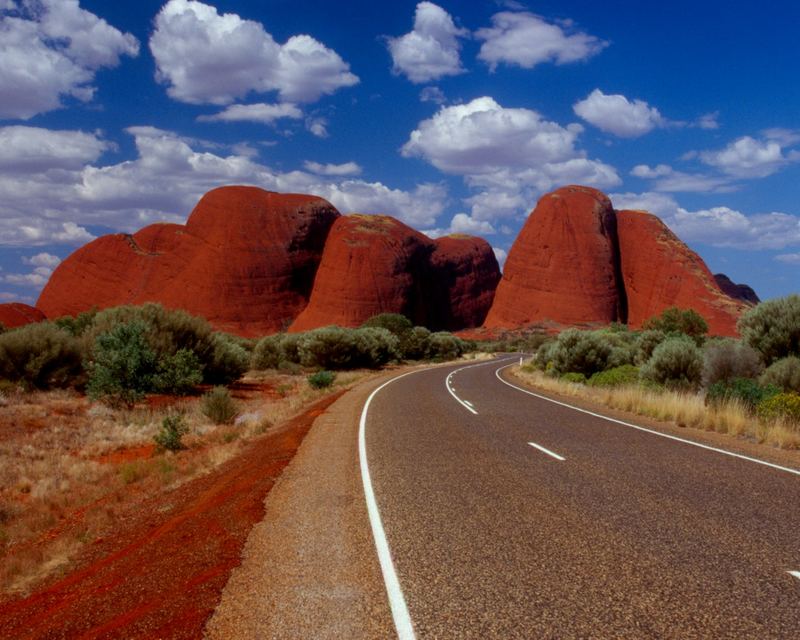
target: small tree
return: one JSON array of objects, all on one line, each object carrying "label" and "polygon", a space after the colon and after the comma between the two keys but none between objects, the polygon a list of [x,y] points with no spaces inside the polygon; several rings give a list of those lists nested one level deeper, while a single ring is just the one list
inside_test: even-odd
[{"label": "small tree", "polygon": [[644,379],[673,388],[684,389],[696,389],[700,383],[703,365],[702,356],[694,341],[688,336],[680,336],[667,339],[655,348],[649,361],[641,370],[641,375]]},{"label": "small tree", "polygon": [[783,298],[775,299],[764,302],[747,311],[738,321],[738,329],[744,341],[761,353],[767,365],[787,356],[800,356],[800,295],[793,294]]},{"label": "small tree", "polygon": [[740,341],[728,339],[710,341],[704,348],[703,386],[707,387],[718,382],[728,382],[736,378],[756,378],[764,368],[759,354],[748,345]]},{"label": "small tree", "polygon": [[676,307],[670,307],[657,316],[652,317],[643,323],[643,330],[659,330],[667,334],[683,334],[692,337],[697,345],[701,345],[708,330],[708,325],[704,318],[696,311],[692,309],[680,309]]},{"label": "small tree", "polygon": [[788,357],[777,360],[764,371],[759,380],[761,384],[768,385],[774,385],[780,388],[784,391],[800,393],[800,358],[793,356]]}]

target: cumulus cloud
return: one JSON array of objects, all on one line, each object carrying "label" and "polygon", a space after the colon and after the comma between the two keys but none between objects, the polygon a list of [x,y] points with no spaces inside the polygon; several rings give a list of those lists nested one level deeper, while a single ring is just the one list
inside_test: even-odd
[{"label": "cumulus cloud", "polygon": [[501,248],[497,247],[492,247],[494,253],[500,268],[502,272],[504,265],[508,255],[507,251]]},{"label": "cumulus cloud", "polygon": [[97,160],[103,152],[112,147],[109,143],[100,139],[96,135],[79,131],[60,131],[20,125],[0,128],[0,171],[11,173],[24,173],[62,169],[79,169],[87,163]]},{"label": "cumulus cloud", "polygon": [[[337,165],[311,165],[324,175],[307,171],[279,172],[255,161],[251,154],[228,153],[197,140],[152,127],[141,126],[126,129],[134,139],[137,154],[134,159],[114,164],[96,164],[93,154],[85,153],[85,164],[73,163],[65,166],[58,145],[43,146],[51,155],[38,154],[38,171],[14,173],[0,165],[0,199],[5,205],[0,221],[0,245],[33,247],[57,243],[81,244],[94,238],[88,227],[97,226],[130,232],[155,221],[183,222],[202,194],[222,184],[249,184],[276,191],[309,193],[325,197],[343,212],[387,213],[415,226],[433,225],[447,203],[447,189],[439,184],[420,184],[410,190],[396,189],[379,182],[369,182],[351,177],[357,166],[354,162]],[[97,146],[106,144],[96,135]],[[23,158],[26,150],[19,148]]]},{"label": "cumulus cloud", "polygon": [[327,129],[328,121],[325,117],[311,117],[306,119],[305,125],[307,130],[315,136],[321,138],[327,138],[329,134]]},{"label": "cumulus cloud", "polygon": [[785,264],[796,265],[800,265],[800,253],[792,253],[790,254],[782,254],[775,256],[775,260],[776,260]]},{"label": "cumulus cloud", "polygon": [[331,176],[344,176],[357,175],[362,172],[362,168],[355,162],[350,162],[339,164],[324,164],[312,161],[306,161],[303,167],[310,172],[318,175]]},{"label": "cumulus cloud", "polygon": [[788,139],[784,136],[756,139],[750,136],[744,136],[732,142],[720,150],[704,151],[699,154],[700,160],[706,164],[716,168],[728,175],[738,178],[760,178],[768,176],[776,172],[790,162],[800,160],[800,152],[794,151],[784,154],[783,146]]},{"label": "cumulus cloud", "polygon": [[39,289],[45,285],[52,274],[53,269],[48,267],[37,267],[32,271],[24,274],[14,273],[5,274],[0,277],[0,281],[13,285],[30,287],[35,289]]},{"label": "cumulus cloud", "polygon": [[527,12],[501,12],[492,16],[492,26],[478,30],[476,34],[477,38],[483,41],[478,57],[485,62],[494,70],[501,62],[529,69],[541,63],[550,62],[560,65],[585,60],[602,51],[609,44],[594,36],[575,30],[569,21],[558,24],[548,22],[541,17]]},{"label": "cumulus cloud", "polygon": [[632,138],[642,136],[657,127],[665,126],[667,122],[656,108],[650,106],[647,102],[637,99],[631,100],[620,94],[605,94],[600,89],[596,89],[586,98],[573,104],[573,110],[580,118],[602,130],[620,137]]},{"label": "cumulus cloud", "polygon": [[404,75],[414,83],[424,83],[446,76],[457,75],[464,72],[460,59],[460,46],[459,38],[467,36],[469,32],[456,26],[451,16],[439,6],[430,2],[420,2],[416,8],[413,30],[402,36],[388,39],[388,46],[393,62],[393,73]]},{"label": "cumulus cloud", "polygon": [[303,117],[302,111],[295,105],[288,103],[275,104],[255,103],[253,104],[237,104],[231,105],[217,114],[200,116],[196,119],[201,122],[251,122],[269,124],[280,118],[299,119]]},{"label": "cumulus cloud", "polygon": [[98,69],[117,67],[122,55],[137,56],[139,49],[138,40],[131,34],[121,32],[93,13],[80,8],[78,0],[30,0],[20,5],[4,2],[0,9],[0,117],[26,120],[36,115],[62,107],[62,98],[71,97],[83,101],[92,100],[95,89],[92,83]]},{"label": "cumulus cloud", "polygon": [[157,64],[156,80],[168,85],[167,92],[173,99],[194,104],[229,104],[251,92],[262,93],[277,91],[284,102],[313,102],[344,87],[352,86],[359,81],[339,55],[309,35],[294,35],[283,45],[276,42],[260,23],[244,19],[233,13],[219,14],[215,7],[193,0],[169,0],[156,16],[155,27],[149,45]]},{"label": "cumulus cloud", "polygon": [[23,257],[22,261],[24,264],[39,267],[55,268],[61,261],[59,257],[49,253],[43,252],[29,257]]},{"label": "cumulus cloud", "polygon": [[495,234],[496,230],[491,223],[485,220],[478,220],[466,213],[456,213],[452,218],[448,227],[425,230],[424,233],[430,237],[436,238],[452,234],[461,234],[476,235],[480,236],[490,234]]},{"label": "cumulus cloud", "polygon": [[[472,213],[478,219],[491,219],[487,201],[495,197],[506,205],[511,202],[531,202],[534,194],[564,183],[575,182],[602,187],[616,186],[621,180],[612,166],[586,158],[586,153],[576,148],[576,141],[583,128],[579,124],[562,125],[543,119],[536,111],[520,108],[504,108],[490,97],[482,97],[465,104],[441,108],[434,116],[419,123],[400,152],[406,157],[420,157],[446,173],[464,176],[467,184],[484,194],[476,196]],[[504,211],[502,206],[493,217],[500,217]]]},{"label": "cumulus cloud", "polygon": [[446,102],[446,97],[443,91],[439,87],[433,86],[423,87],[420,93],[420,102],[432,102],[436,104],[441,105]]},{"label": "cumulus cloud", "polygon": [[654,167],[644,164],[634,166],[630,174],[640,178],[653,180],[653,188],[658,191],[671,192],[730,192],[737,188],[729,177],[711,175],[700,173],[688,173],[676,170],[665,164],[660,164]]},{"label": "cumulus cloud", "polygon": [[661,193],[646,192],[641,194],[631,193],[610,194],[616,209],[641,209],[656,214],[683,240],[689,242],[700,242],[714,246],[754,250],[769,249],[773,250],[800,245],[800,217],[782,212],[773,212],[748,215],[725,206],[690,211],[680,206],[671,196]]}]

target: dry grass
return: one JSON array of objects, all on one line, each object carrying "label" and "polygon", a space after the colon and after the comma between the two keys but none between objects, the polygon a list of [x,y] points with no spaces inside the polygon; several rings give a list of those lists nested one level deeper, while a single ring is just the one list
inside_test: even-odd
[{"label": "dry grass", "polygon": [[737,437],[746,437],[758,442],[786,449],[800,449],[800,426],[782,421],[765,422],[750,414],[740,402],[733,401],[714,406],[706,406],[703,397],[697,394],[665,390],[654,390],[636,386],[609,388],[597,388],[552,378],[528,366],[511,368],[513,375],[540,389],[563,395],[588,399],[613,408],[667,422],[673,422],[679,426],[713,431]]}]

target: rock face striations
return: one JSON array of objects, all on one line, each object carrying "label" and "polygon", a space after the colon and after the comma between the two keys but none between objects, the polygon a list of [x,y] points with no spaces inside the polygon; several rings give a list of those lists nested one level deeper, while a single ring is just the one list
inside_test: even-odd
[{"label": "rock face striations", "polygon": [[636,329],[647,319],[672,306],[695,309],[707,320],[711,334],[736,335],[736,321],[745,307],[723,292],[700,257],[679,240],[656,216],[640,211],[614,211],[607,197],[594,189],[572,186],[562,188],[544,196],[530,216],[510,252],[494,303],[486,321],[487,328],[515,328],[546,321],[561,325],[624,322]]},{"label": "rock face striations", "polygon": [[7,329],[10,329],[45,320],[45,315],[37,308],[21,303],[5,303],[0,305],[0,325]]}]

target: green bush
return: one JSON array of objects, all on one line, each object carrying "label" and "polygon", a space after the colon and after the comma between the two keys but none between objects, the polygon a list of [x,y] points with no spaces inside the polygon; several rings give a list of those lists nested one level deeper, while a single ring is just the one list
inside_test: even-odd
[{"label": "green bush", "polygon": [[65,330],[75,337],[81,337],[93,324],[98,311],[97,307],[93,307],[90,311],[83,312],[74,317],[70,316],[63,316],[53,321],[56,325]]},{"label": "green bush", "polygon": [[399,337],[398,349],[401,358],[409,360],[420,360],[425,358],[429,352],[431,333],[426,327],[417,326]]},{"label": "green bush", "polygon": [[312,388],[319,389],[325,388],[332,385],[336,376],[334,372],[323,370],[308,376],[307,380]]},{"label": "green bush", "polygon": [[377,328],[345,329],[337,326],[331,326],[310,331],[301,335],[298,341],[298,352],[302,366],[328,369],[377,368],[398,357],[397,350],[398,338],[385,329]]},{"label": "green bush", "polygon": [[281,348],[282,334],[275,334],[261,338],[253,351],[251,365],[254,369],[258,370],[277,369],[284,358],[283,352]]},{"label": "green bush", "polygon": [[412,322],[405,315],[394,313],[383,313],[371,317],[360,326],[363,328],[382,328],[399,337],[412,330],[413,326]]},{"label": "green bush", "polygon": [[604,387],[615,387],[625,385],[632,385],[639,382],[640,372],[639,368],[630,364],[621,365],[592,375],[588,382],[589,386]]},{"label": "green bush", "polygon": [[160,430],[153,438],[159,451],[169,450],[174,452],[184,449],[185,447],[182,441],[183,436],[188,432],[188,428],[182,415],[178,414],[172,414],[165,417],[162,422]]},{"label": "green bush", "polygon": [[98,399],[114,406],[125,405],[130,407],[146,393],[154,389],[157,361],[155,352],[151,349],[146,337],[146,325],[140,321],[131,321],[114,326],[111,330],[96,337],[92,357],[86,366],[89,373],[87,392],[92,399]]},{"label": "green bush", "polygon": [[466,345],[464,341],[448,332],[442,331],[433,333],[429,336],[429,343],[427,357],[434,360],[451,360],[459,357],[466,351]]},{"label": "green bush", "polygon": [[197,357],[193,352],[187,349],[181,349],[174,354],[165,358],[158,362],[157,370],[153,378],[153,389],[162,393],[178,395],[184,395],[189,393],[203,380],[202,371],[202,366]]},{"label": "green bush", "polygon": [[757,406],[763,401],[780,393],[780,388],[770,385],[762,385],[754,380],[747,378],[735,378],[725,381],[719,381],[709,386],[706,393],[706,403],[711,405],[733,400],[737,401],[751,411],[755,411]]},{"label": "green bush", "polygon": [[795,423],[800,423],[800,395],[793,393],[780,393],[763,400],[758,406],[757,411],[760,418],[764,420],[783,420]]},{"label": "green bush", "polygon": [[667,336],[663,331],[656,329],[647,329],[638,334],[636,344],[636,351],[633,364],[640,366],[644,364],[650,359],[655,348],[665,340]]},{"label": "green bush", "polygon": [[560,379],[566,382],[576,383],[581,384],[585,384],[587,380],[586,376],[582,373],[572,372],[567,372],[560,376]]},{"label": "green bush", "polygon": [[227,388],[218,385],[202,396],[200,404],[201,412],[215,424],[226,424],[232,422],[238,411],[237,405],[231,396]]},{"label": "green bush", "polygon": [[612,354],[612,346],[609,340],[600,332],[570,329],[560,333],[550,354],[553,364],[554,371],[558,373],[575,372],[582,373],[588,377],[599,371],[605,370],[609,365],[609,361]]},{"label": "green bush", "polygon": [[704,360],[702,382],[707,387],[718,382],[726,382],[738,378],[756,378],[764,368],[759,353],[743,342],[730,339],[712,340],[706,344],[702,354]]},{"label": "green bush", "polygon": [[701,379],[703,364],[702,355],[693,339],[687,336],[669,338],[655,348],[650,359],[641,370],[641,376],[645,379],[672,388],[693,390],[698,387]]},{"label": "green bush", "polygon": [[7,331],[0,336],[0,378],[32,388],[42,389],[83,384],[83,364],[84,350],[81,342],[66,331],[49,322],[39,322]]},{"label": "green bush", "polygon": [[789,356],[775,361],[763,373],[759,379],[760,384],[767,384],[776,386],[787,392],[791,391],[800,393],[800,358],[793,356]]},{"label": "green bush", "polygon": [[761,353],[767,365],[787,356],[800,356],[800,295],[793,294],[784,298],[768,300],[747,311],[738,321],[738,329],[744,341]]},{"label": "green bush", "polygon": [[692,309],[680,309],[676,307],[672,307],[665,310],[658,316],[654,316],[643,323],[643,330],[659,330],[667,334],[683,334],[692,338],[698,346],[702,344],[705,336],[708,332],[708,324],[699,313]]},{"label": "green bush", "polygon": [[532,363],[539,369],[543,371],[547,370],[549,365],[553,362],[558,343],[555,339],[551,338],[551,339],[541,344],[536,351],[532,360]]}]

